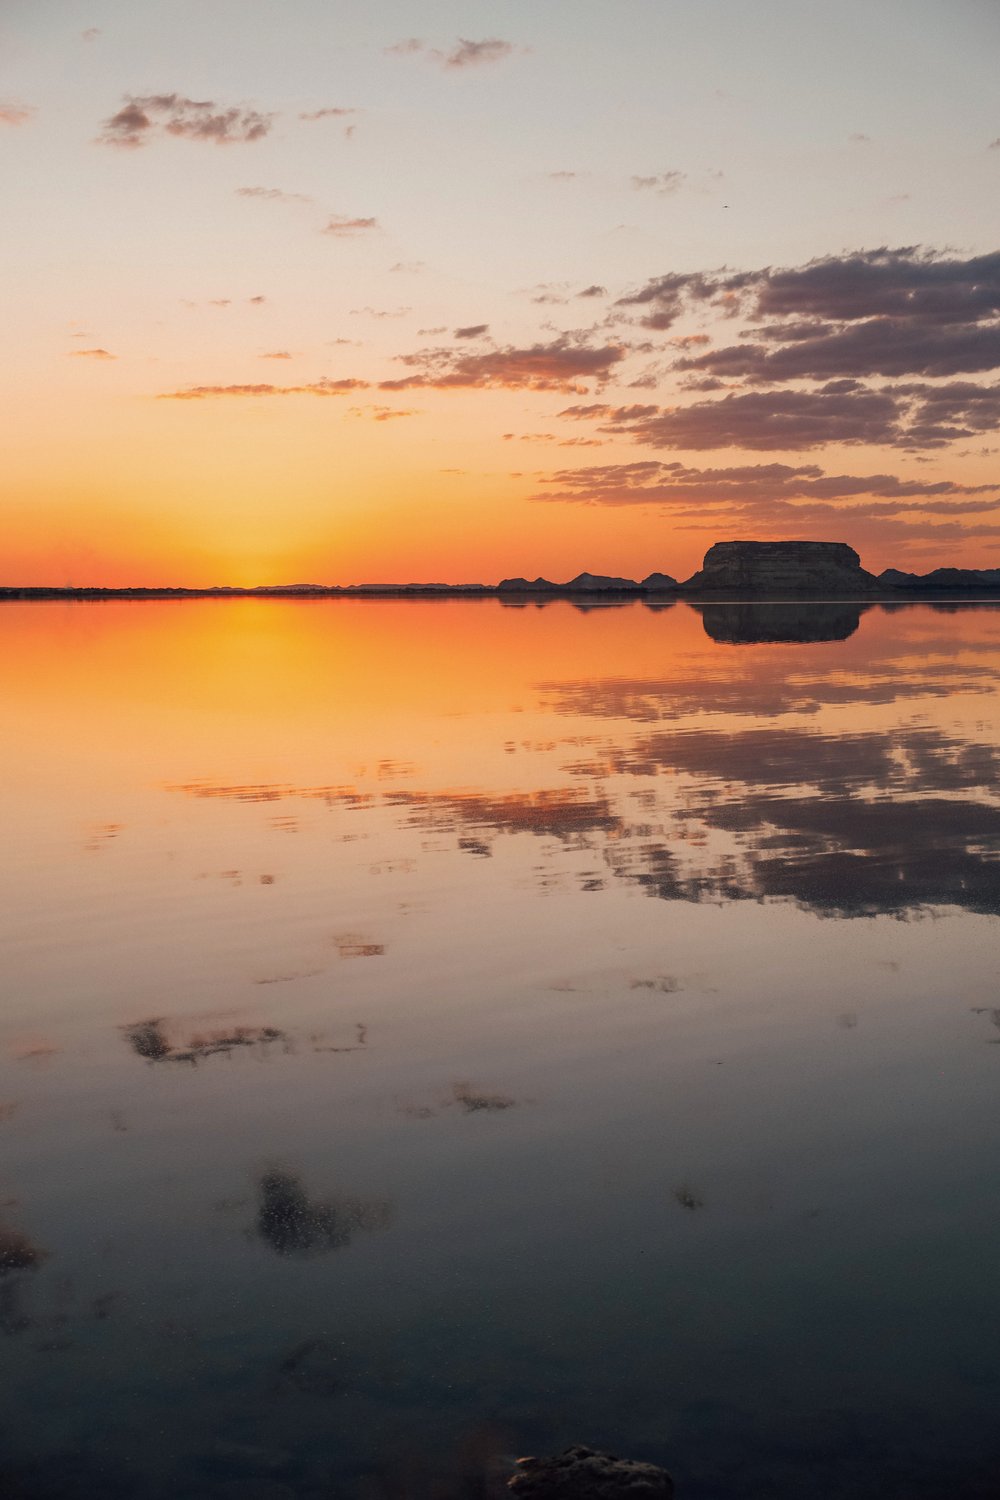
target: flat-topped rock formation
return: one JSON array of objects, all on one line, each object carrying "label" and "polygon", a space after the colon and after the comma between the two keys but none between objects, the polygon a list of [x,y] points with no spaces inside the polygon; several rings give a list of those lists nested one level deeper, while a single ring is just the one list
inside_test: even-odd
[{"label": "flat-topped rock formation", "polygon": [[760,542],[756,541],[728,541],[714,544],[706,554],[702,568],[680,587],[684,594],[747,596],[807,596],[815,598],[868,594],[879,591],[880,586],[875,577],[862,568],[858,554],[844,543],[805,541]]}]

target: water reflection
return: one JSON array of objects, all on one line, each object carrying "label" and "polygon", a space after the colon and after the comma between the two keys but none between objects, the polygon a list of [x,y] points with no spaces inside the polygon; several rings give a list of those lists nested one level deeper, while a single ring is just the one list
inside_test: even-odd
[{"label": "water reflection", "polygon": [[755,602],[698,605],[706,633],[714,641],[731,644],[770,643],[801,643],[846,640],[858,630],[862,613],[872,606],[845,602],[831,603],[772,603]]},{"label": "water reflection", "polygon": [[195,1065],[200,1061],[219,1055],[228,1055],[238,1049],[261,1049],[279,1041],[287,1044],[289,1039],[283,1031],[273,1026],[242,1026],[206,1033],[197,1032],[184,1044],[178,1045],[171,1043],[166,1036],[164,1018],[154,1018],[149,1020],[128,1024],[122,1028],[126,1041],[136,1055],[150,1062],[172,1061]]},{"label": "water reflection", "polygon": [[[507,608],[493,603],[284,605],[32,608],[1,614],[0,686],[11,731],[0,739],[0,814],[11,851],[2,902],[6,1000],[0,1011],[0,1371],[8,1396],[0,1490],[63,1500],[198,1500],[480,1496],[501,1455],[590,1442],[665,1463],[689,1500],[959,1496],[993,1459],[1000,1304],[983,1272],[998,1244],[996,914],[1000,908],[1000,610],[762,607]],[[478,1457],[458,1458],[469,1435],[489,1430]]]},{"label": "water reflection", "polygon": [[392,1223],[392,1211],[388,1202],[344,1197],[323,1201],[311,1198],[297,1176],[291,1172],[275,1168],[263,1173],[258,1183],[258,1207],[254,1232],[277,1254],[284,1257],[321,1254],[348,1246],[357,1232],[385,1230]]},{"label": "water reflection", "polygon": [[0,1224],[0,1278],[6,1277],[14,1272],[37,1269],[48,1256],[48,1252],[36,1245],[24,1234],[19,1230]]}]

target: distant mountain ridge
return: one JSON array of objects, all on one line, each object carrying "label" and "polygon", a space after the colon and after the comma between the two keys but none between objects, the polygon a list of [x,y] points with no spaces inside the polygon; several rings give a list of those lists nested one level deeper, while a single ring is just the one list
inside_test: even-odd
[{"label": "distant mountain ridge", "polygon": [[506,577],[498,585],[429,583],[329,585],[310,583],[241,588],[230,586],[199,588],[167,587],[110,588],[90,587],[0,586],[0,601],[69,598],[88,599],[221,598],[474,598],[497,597],[508,602],[561,597],[593,602],[634,599],[787,599],[802,600],[978,596],[1000,595],[1000,568],[969,569],[942,567],[921,575],[890,568],[876,576],[862,568],[858,552],[841,542],[733,540],[714,544],[705,555],[702,568],[683,583],[663,571],[653,571],[640,581],[584,571],[562,584],[540,577]]}]

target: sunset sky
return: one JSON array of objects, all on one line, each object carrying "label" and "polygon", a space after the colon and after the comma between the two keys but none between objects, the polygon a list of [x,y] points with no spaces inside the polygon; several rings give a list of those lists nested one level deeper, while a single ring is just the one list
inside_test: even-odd
[{"label": "sunset sky", "polygon": [[693,572],[710,542],[731,537],[846,540],[869,566],[1000,565],[1000,219],[1000,7],[991,0],[205,0],[5,0],[0,3],[0,155],[4,175],[1,583],[190,585],[432,580],[493,582],[509,574]]}]

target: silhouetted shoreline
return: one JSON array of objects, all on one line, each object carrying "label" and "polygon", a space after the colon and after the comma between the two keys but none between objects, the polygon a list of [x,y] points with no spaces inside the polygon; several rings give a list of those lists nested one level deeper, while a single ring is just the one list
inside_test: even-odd
[{"label": "silhouetted shoreline", "polygon": [[858,554],[844,543],[807,541],[736,541],[716,543],[706,553],[702,568],[683,583],[663,572],[653,572],[642,580],[583,572],[563,583],[522,577],[506,578],[497,584],[385,583],[343,585],[300,584],[251,587],[214,586],[202,587],[1,586],[0,601],[277,598],[282,599],[348,598],[498,598],[513,606],[562,598],[596,604],[637,600],[660,605],[683,599],[720,603],[758,600],[818,603],[835,601],[892,602],[911,598],[988,600],[1000,598],[1000,569],[939,568],[921,576],[891,568],[876,576],[863,569]]}]

